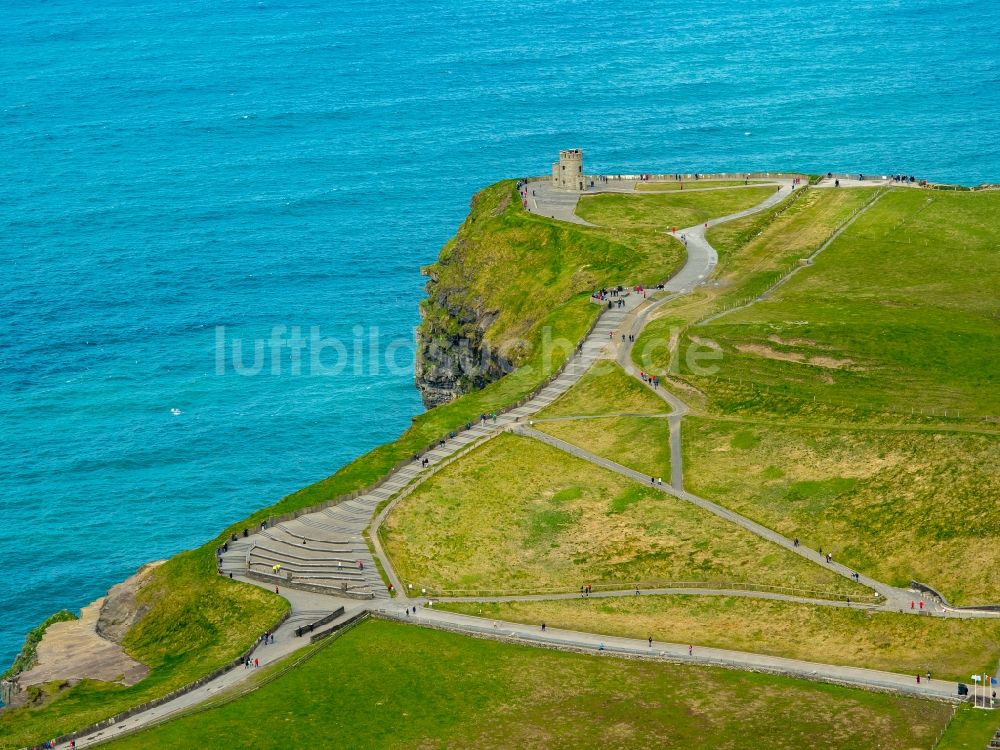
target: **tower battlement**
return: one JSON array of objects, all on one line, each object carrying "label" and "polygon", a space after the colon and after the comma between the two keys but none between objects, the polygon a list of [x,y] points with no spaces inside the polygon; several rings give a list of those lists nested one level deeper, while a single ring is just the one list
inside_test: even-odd
[{"label": "tower battlement", "polygon": [[583,163],[583,149],[560,150],[558,162],[554,162],[552,166],[552,183],[554,188],[562,190],[583,192],[584,188]]}]

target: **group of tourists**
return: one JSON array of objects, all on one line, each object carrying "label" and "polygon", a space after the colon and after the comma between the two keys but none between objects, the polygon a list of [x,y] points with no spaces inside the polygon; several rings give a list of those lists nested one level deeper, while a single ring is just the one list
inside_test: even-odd
[{"label": "group of tourists", "polygon": [[643,381],[644,382],[650,385],[654,388],[659,388],[660,380],[658,375],[653,375],[649,374],[644,371],[640,371],[640,376]]},{"label": "group of tourists", "polygon": [[[606,287],[596,291],[592,294],[592,298],[601,301],[609,300],[610,298],[623,297],[628,295],[623,286],[620,285],[610,289]],[[620,305],[624,306],[624,300],[621,300]],[[611,305],[609,301],[609,310]]]}]

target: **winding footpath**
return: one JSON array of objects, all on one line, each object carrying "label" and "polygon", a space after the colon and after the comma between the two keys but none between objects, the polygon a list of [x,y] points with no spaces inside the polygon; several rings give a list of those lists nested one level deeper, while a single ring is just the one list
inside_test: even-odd
[{"label": "winding footpath", "polygon": [[[274,644],[257,647],[251,656],[265,666],[286,658],[311,642],[307,636],[296,636],[296,629],[326,619],[343,607],[343,614],[331,620],[334,625],[365,612],[401,621],[500,640],[596,653],[777,673],[852,686],[956,701],[955,682],[926,679],[918,685],[913,676],[743,652],[646,641],[494,621],[435,609],[429,600],[399,580],[378,539],[377,529],[396,503],[431,475],[480,443],[508,430],[535,439],[645,485],[650,478],[537,430],[528,425],[529,418],[569,390],[599,358],[615,359],[629,374],[639,379],[627,333],[638,337],[654,311],[701,285],[714,269],[719,257],[704,235],[712,226],[765,210],[779,203],[795,189],[791,177],[769,178],[779,188],[763,202],[750,209],[678,231],[686,239],[687,261],[655,298],[633,292],[622,298],[626,304],[602,310],[595,326],[555,378],[522,405],[458,432],[418,459],[395,472],[376,489],[351,500],[251,532],[231,541],[219,559],[220,574],[281,593],[291,604],[291,617],[274,632]],[[671,484],[656,486],[666,494],[696,505],[767,540],[851,579],[854,572],[743,516],[684,490],[680,427],[689,407],[673,393],[646,385],[670,405]],[[149,726],[191,708],[225,690],[240,688],[257,670],[237,667],[192,691],[95,732],[76,737],[76,747],[84,747]],[[586,223],[574,214],[578,195],[558,192],[543,181],[530,183],[529,211],[561,220]],[[646,589],[643,594],[694,594],[754,597],[828,606],[876,609],[875,605],[816,599],[774,592],[692,587]],[[909,602],[917,595],[861,575],[857,580],[877,593],[882,603],[878,608],[909,612]],[[552,593],[435,600],[475,602],[532,601],[579,598],[579,594]],[[1000,613],[951,610],[931,601],[928,614],[949,617],[996,617]],[[632,192],[635,181],[604,183],[595,192]],[[391,596],[375,563],[377,557],[397,596]],[[594,597],[635,595],[630,590],[597,592]],[[371,552],[364,535],[370,529]]]}]

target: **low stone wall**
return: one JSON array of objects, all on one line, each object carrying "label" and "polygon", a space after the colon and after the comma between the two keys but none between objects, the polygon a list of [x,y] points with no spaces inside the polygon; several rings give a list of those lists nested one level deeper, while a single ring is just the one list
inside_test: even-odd
[{"label": "low stone wall", "polygon": [[268,574],[247,570],[246,577],[280,587],[284,586],[288,588],[333,596],[366,600],[374,599],[374,593],[370,591],[359,591],[315,584],[311,584]]},{"label": "low stone wall", "polygon": [[973,612],[977,611],[1000,612],[1000,604],[992,604],[968,606],[954,606],[950,604],[944,596],[930,586],[911,579],[911,587],[937,599],[944,606],[954,610]]},{"label": "low stone wall", "polygon": [[312,623],[298,627],[295,631],[295,636],[300,637],[306,633],[312,633],[317,627],[321,627],[333,621],[344,614],[345,608],[341,606],[326,616]]}]

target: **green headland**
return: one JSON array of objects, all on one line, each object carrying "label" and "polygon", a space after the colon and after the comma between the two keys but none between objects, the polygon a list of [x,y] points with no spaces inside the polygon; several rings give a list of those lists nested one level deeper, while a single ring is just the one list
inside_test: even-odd
[{"label": "green headland", "polygon": [[[418,374],[428,409],[399,437],[146,573],[120,643],[123,652],[149,669],[137,684],[66,678],[38,685],[0,715],[0,749],[33,746],[157,699],[235,661],[275,627],[281,643],[227,690],[110,745],[114,747],[203,747],[232,741],[263,748],[319,744],[355,747],[727,747],[798,748],[822,739],[828,748],[982,748],[1000,725],[1000,713],[957,705],[957,683],[977,674],[998,675],[1000,606],[1000,262],[1000,191],[942,191],[877,182],[842,188],[804,175],[800,179],[645,182],[579,198],[571,216],[547,216],[531,182],[503,181],[478,192],[463,225],[429,268]],[[263,538],[289,569],[306,570],[336,558],[336,529],[312,538],[292,515],[334,504],[360,516],[368,489],[391,476],[363,522],[368,553],[382,574],[369,599],[343,599],[351,612],[375,615],[313,645],[289,633],[337,593],[231,572],[229,543],[250,551]],[[13,672],[28,675],[44,650],[37,632]],[[475,353],[470,367],[455,365],[459,346]],[[705,263],[702,275],[680,284],[693,263]]]}]

